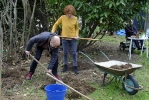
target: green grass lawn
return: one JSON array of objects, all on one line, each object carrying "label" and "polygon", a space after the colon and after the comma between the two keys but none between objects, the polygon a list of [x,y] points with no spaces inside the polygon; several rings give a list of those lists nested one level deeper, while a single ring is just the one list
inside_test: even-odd
[{"label": "green grass lawn", "polygon": [[143,63],[143,68],[140,69],[135,71],[135,75],[134,75],[139,84],[140,85],[144,88],[143,89],[138,91],[138,93],[134,95],[130,95],[122,88],[122,84],[121,82],[117,83],[114,81],[113,81],[108,85],[102,88],[99,88],[99,85],[95,83],[93,83],[94,85],[97,89],[93,94],[89,95],[92,98],[96,100],[148,100],[149,96],[149,88],[148,84],[149,80],[149,76],[148,74],[149,70],[147,59],[144,58],[144,60],[143,59],[143,57],[141,61],[142,61],[144,62],[140,62],[142,65]]},{"label": "green grass lawn", "polygon": [[[143,65],[143,67],[139,69],[136,70],[133,76],[134,76],[141,87],[143,87],[143,89],[138,91],[135,95],[129,95],[126,90],[123,89],[122,84],[121,82],[112,81],[109,85],[106,86],[101,88],[102,87],[98,85],[100,84],[92,83],[90,84],[93,85],[97,90],[93,93],[89,95],[89,97],[95,100],[149,100],[149,85],[148,87],[149,79],[149,74],[148,76],[149,70],[149,58],[146,58],[146,53],[143,53],[142,57],[140,57],[140,61],[138,61],[138,65],[139,64]],[[122,41],[126,41],[125,40],[124,36],[116,36],[116,38],[114,38],[110,36],[105,36],[107,37],[104,37],[102,41],[114,42],[115,44],[119,44],[121,40]]]}]

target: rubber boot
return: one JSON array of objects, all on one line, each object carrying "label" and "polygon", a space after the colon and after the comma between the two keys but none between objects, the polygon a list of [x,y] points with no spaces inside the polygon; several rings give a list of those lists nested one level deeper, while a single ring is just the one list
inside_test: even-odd
[{"label": "rubber boot", "polygon": [[[59,81],[56,80],[56,84],[64,85],[62,84],[63,82],[62,81],[58,74],[57,74],[55,75],[54,75]],[[58,82],[61,81],[62,83]]]},{"label": "rubber boot", "polygon": [[63,70],[62,68],[62,72],[66,72],[68,69],[68,65],[64,65]]},{"label": "rubber boot", "polygon": [[26,77],[27,80],[31,80],[33,73],[31,72],[29,72]]},{"label": "rubber boot", "polygon": [[62,80],[61,79],[57,73],[56,75],[54,75],[58,80]]},{"label": "rubber boot", "polygon": [[77,67],[78,66],[74,66],[74,72],[75,74],[79,74]]}]

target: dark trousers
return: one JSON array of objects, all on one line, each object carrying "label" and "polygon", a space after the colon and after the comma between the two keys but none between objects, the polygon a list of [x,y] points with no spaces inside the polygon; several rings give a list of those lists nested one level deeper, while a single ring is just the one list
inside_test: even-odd
[{"label": "dark trousers", "polygon": [[134,42],[136,46],[138,49],[142,48],[143,44],[143,40],[134,40]]},{"label": "dark trousers", "polygon": [[[36,52],[35,59],[37,59],[39,61],[41,57],[42,53],[44,49],[45,48],[37,47]],[[37,62],[34,60],[33,60],[30,67],[30,72],[34,73],[37,66]],[[52,74],[55,75],[57,74],[58,62],[58,58],[52,69]]]}]

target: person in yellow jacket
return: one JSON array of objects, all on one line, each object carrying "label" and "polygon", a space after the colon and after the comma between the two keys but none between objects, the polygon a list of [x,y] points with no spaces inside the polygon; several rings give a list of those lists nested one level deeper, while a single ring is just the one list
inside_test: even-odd
[{"label": "person in yellow jacket", "polygon": [[54,33],[59,25],[61,24],[62,26],[62,31],[61,35],[62,39],[62,43],[64,58],[63,56],[64,61],[64,65],[62,71],[62,72],[66,72],[68,69],[68,52],[69,46],[70,46],[72,57],[73,63],[72,61],[73,67],[75,74],[79,74],[78,70],[77,66],[78,68],[77,57],[77,40],[79,37],[78,19],[75,15],[76,11],[74,7],[75,6],[69,5],[67,5],[64,9],[64,15],[60,16],[53,26],[52,29],[51,33],[52,32]]}]

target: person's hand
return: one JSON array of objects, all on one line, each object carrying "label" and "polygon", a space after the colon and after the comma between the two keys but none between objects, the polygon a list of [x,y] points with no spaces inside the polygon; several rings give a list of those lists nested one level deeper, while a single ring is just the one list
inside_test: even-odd
[{"label": "person's hand", "polygon": [[26,51],[24,52],[28,55],[30,55],[30,51]]},{"label": "person's hand", "polygon": [[48,68],[47,73],[52,74],[52,70],[50,68],[49,70]]},{"label": "person's hand", "polygon": [[79,36],[75,36],[77,37],[73,37],[78,40],[79,38]]}]

